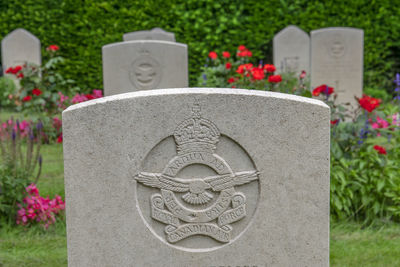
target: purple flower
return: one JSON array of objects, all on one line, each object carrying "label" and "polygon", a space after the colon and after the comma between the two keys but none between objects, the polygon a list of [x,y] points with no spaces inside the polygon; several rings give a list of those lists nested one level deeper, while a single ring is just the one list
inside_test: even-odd
[{"label": "purple flower", "polygon": [[43,127],[43,125],[41,121],[39,121],[36,126],[37,130],[41,130]]},{"label": "purple flower", "polygon": [[33,140],[34,139],[34,135],[32,130],[30,130],[29,135],[30,140]]},{"label": "purple flower", "polygon": [[16,133],[14,129],[12,129],[12,140],[14,141],[16,138]]}]

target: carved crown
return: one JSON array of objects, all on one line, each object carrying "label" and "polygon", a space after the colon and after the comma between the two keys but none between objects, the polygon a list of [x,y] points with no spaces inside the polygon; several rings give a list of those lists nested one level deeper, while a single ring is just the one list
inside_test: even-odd
[{"label": "carved crown", "polygon": [[208,120],[201,117],[201,109],[199,103],[195,102],[192,109],[192,117],[186,120],[179,124],[177,128],[175,129],[174,136],[177,147],[178,154],[183,154],[195,151],[204,151],[212,153],[216,149],[216,145],[219,141],[220,133],[215,124]]}]

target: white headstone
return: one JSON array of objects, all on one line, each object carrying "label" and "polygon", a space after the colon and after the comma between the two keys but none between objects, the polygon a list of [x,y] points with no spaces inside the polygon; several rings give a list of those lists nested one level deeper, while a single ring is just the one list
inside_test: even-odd
[{"label": "white headstone", "polygon": [[10,33],[3,39],[1,43],[2,65],[4,74],[9,67],[13,67],[18,65],[22,65],[26,63],[33,63],[39,65],[41,64],[41,49],[40,40],[35,36],[26,30],[24,29],[16,29]]},{"label": "white headstone", "polygon": [[176,41],[174,33],[165,31],[163,29],[159,28],[155,28],[149,31],[138,31],[124,34],[123,36],[123,40],[125,41],[144,40],[160,40],[174,42]]},{"label": "white headstone", "polygon": [[273,60],[276,67],[278,73],[289,72],[300,74],[303,70],[309,75],[310,67],[310,38],[308,34],[296,26],[290,25],[282,30],[274,36],[273,43]]},{"label": "white headstone", "polygon": [[329,152],[330,112],[328,106],[317,100],[276,93],[235,89],[183,88],[176,89],[143,91],[94,100],[72,106],[63,112],[64,162],[67,211],[68,266],[272,266],[329,266]]},{"label": "white headstone", "polygon": [[337,103],[351,103],[353,107],[356,107],[357,103],[353,96],[361,97],[363,90],[363,39],[364,33],[362,29],[348,28],[341,28],[327,28],[316,30],[311,32],[311,83],[312,89],[323,84],[333,87],[338,96]]},{"label": "white headstone", "polygon": [[162,41],[126,41],[103,46],[103,76],[104,92],[106,96],[117,94],[150,89],[165,88],[188,87],[188,64],[187,45],[178,43]]}]

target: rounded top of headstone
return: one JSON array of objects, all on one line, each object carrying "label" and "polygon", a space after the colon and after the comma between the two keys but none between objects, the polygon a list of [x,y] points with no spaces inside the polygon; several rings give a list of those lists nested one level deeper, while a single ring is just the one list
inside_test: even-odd
[{"label": "rounded top of headstone", "polygon": [[162,40],[128,40],[130,41],[126,41],[108,44],[103,46],[102,49],[121,46],[130,46],[140,44],[145,46],[150,45],[163,45],[178,46],[187,48],[187,45],[182,43],[168,41]]},{"label": "rounded top of headstone", "polygon": [[170,32],[168,32],[160,28],[157,27],[150,30],[146,30],[138,31],[127,33],[123,35],[123,41],[140,40],[163,40],[165,41],[176,42],[174,33]]},{"label": "rounded top of headstone", "polygon": [[303,30],[297,26],[293,25],[290,25],[286,27],[277,33],[274,37],[274,39],[277,38],[282,35],[286,33],[297,32],[302,33],[308,36],[308,34]]},{"label": "rounded top of headstone", "polygon": [[313,35],[321,33],[330,32],[350,32],[354,34],[356,33],[361,34],[365,33],[364,32],[364,30],[362,29],[350,27],[328,27],[326,28],[322,28],[311,31],[311,33],[309,34]]},{"label": "rounded top of headstone", "polygon": [[37,40],[39,42],[41,41],[34,35],[30,32],[22,28],[17,28],[8,34],[3,38],[2,43],[9,40],[9,39],[20,38],[24,38]]},{"label": "rounded top of headstone", "polygon": [[329,109],[329,106],[322,101],[316,99],[299,96],[288,94],[274,92],[254,90],[225,88],[169,88],[165,89],[145,90],[108,96],[76,104],[69,107],[63,111],[63,114],[74,110],[115,101],[127,100],[136,98],[157,96],[162,95],[168,96],[169,95],[178,95],[185,94],[189,95],[204,94],[227,95],[225,94],[243,96],[257,96],[269,98],[273,98],[279,100],[285,100],[318,106]]}]

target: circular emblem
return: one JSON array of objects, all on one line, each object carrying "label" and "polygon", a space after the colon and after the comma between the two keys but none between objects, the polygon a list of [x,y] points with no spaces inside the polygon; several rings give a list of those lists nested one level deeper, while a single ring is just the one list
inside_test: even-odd
[{"label": "circular emblem", "polygon": [[345,45],[341,38],[339,36],[335,36],[337,37],[330,43],[328,51],[331,56],[331,57],[338,58],[342,57],[345,53]]},{"label": "circular emblem", "polygon": [[197,250],[217,248],[234,241],[247,227],[257,207],[259,188],[259,173],[247,153],[238,143],[221,133],[214,123],[202,117],[199,103],[195,103],[192,112],[192,116],[179,124],[173,134],[156,145],[144,159],[141,171],[133,177],[137,182],[137,196],[138,206],[143,218],[150,229],[157,237],[168,244],[182,249]]},{"label": "circular emblem", "polygon": [[153,58],[147,54],[146,55],[142,55],[132,62],[131,67],[129,74],[130,79],[132,83],[136,88],[143,89],[155,89],[160,82],[161,78],[161,71],[160,64]]}]

